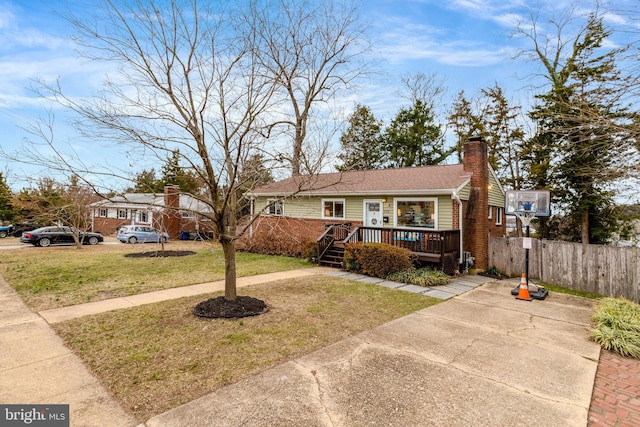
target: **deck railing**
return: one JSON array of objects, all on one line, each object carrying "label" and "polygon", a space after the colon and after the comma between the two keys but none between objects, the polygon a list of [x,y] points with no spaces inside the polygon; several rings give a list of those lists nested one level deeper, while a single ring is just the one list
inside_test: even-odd
[{"label": "deck railing", "polygon": [[373,242],[384,243],[408,249],[413,252],[431,254],[438,254],[441,256],[454,253],[457,258],[460,254],[460,230],[440,230],[438,231],[418,230],[403,228],[388,228],[368,227],[363,226],[355,228],[344,240],[345,243],[365,242],[363,243]]}]

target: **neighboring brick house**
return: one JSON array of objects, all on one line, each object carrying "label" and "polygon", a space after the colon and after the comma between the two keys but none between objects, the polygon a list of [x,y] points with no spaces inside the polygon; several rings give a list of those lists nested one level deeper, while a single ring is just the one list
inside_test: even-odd
[{"label": "neighboring brick house", "polygon": [[[481,138],[473,138],[464,145],[463,164],[330,173],[311,177],[296,176],[255,189],[251,193],[253,200],[252,211],[256,217],[250,234],[253,238],[275,230],[301,242],[315,242],[330,224],[348,223],[350,230],[360,227],[379,228],[383,231],[394,230],[394,241],[399,240],[400,232],[420,240],[420,252],[425,239],[433,239],[434,233],[457,229],[456,256],[461,264],[464,252],[470,253],[475,262],[475,268],[482,270],[488,268],[488,236],[502,236],[506,233],[504,212],[505,192],[488,162],[487,147]],[[368,241],[375,241],[375,234],[368,233]]]},{"label": "neighboring brick house", "polygon": [[212,211],[208,206],[189,195],[180,194],[178,186],[165,186],[163,194],[147,193],[130,193],[92,203],[92,231],[99,232],[106,235],[114,235],[122,225],[140,225],[151,226],[167,232],[172,239],[180,239],[182,231],[206,233],[210,233],[212,222],[201,214]]}]

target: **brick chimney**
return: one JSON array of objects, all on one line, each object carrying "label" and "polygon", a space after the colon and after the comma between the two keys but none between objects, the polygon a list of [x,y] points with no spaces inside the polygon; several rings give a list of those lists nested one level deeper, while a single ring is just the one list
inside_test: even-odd
[{"label": "brick chimney", "polygon": [[465,208],[463,236],[464,250],[470,252],[475,261],[474,268],[484,270],[488,268],[488,235],[489,231],[488,222],[488,191],[489,180],[487,147],[482,137],[473,137],[464,145],[463,170],[471,173],[471,191]]},{"label": "brick chimney", "polygon": [[178,186],[174,185],[166,185],[164,188],[164,202],[165,206],[163,216],[163,228],[169,235],[171,239],[180,239],[181,215],[179,211],[180,205],[180,191]]}]

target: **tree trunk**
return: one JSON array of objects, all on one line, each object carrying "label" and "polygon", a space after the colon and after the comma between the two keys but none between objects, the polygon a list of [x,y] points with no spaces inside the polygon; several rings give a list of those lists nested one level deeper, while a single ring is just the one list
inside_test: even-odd
[{"label": "tree trunk", "polygon": [[301,173],[301,162],[302,144],[302,140],[296,131],[296,136],[294,141],[292,157],[291,163],[292,167],[292,176],[299,176]]},{"label": "tree trunk", "polygon": [[589,214],[588,210],[585,210],[581,215],[581,242],[584,244],[588,244],[590,243],[589,232]]},{"label": "tree trunk", "polygon": [[222,246],[225,260],[225,299],[235,301],[237,297],[236,284],[236,274],[235,243],[234,239],[229,241],[222,242]]}]

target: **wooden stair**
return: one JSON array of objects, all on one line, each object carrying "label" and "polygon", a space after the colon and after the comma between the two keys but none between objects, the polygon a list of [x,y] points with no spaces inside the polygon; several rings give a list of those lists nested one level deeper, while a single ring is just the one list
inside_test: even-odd
[{"label": "wooden stair", "polygon": [[331,267],[336,268],[342,268],[344,260],[344,245],[333,243],[319,261],[319,265]]}]

